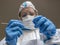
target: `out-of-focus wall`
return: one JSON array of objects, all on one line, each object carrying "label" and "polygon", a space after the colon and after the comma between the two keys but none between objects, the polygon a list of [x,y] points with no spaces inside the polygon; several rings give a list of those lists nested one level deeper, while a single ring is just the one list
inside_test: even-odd
[{"label": "out-of-focus wall", "polygon": [[[2,24],[1,23],[7,22],[11,19],[18,19],[17,15],[18,17],[18,13],[19,5],[23,2],[25,1],[23,0],[0,0],[0,40],[5,36],[5,29],[6,25]],[[29,0],[33,2],[32,3],[36,6],[37,11],[38,9],[39,14],[40,14],[47,17],[48,18],[54,22],[55,25],[56,23],[57,28],[60,28],[60,0]]]}]

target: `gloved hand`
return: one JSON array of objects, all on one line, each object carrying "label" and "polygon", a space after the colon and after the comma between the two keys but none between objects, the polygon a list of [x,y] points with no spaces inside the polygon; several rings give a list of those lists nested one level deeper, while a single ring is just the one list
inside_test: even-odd
[{"label": "gloved hand", "polygon": [[22,33],[22,29],[24,29],[24,26],[20,20],[11,20],[7,26],[5,31],[6,33],[6,41],[7,45],[16,45],[17,41],[17,38],[21,36],[23,32]]},{"label": "gloved hand", "polygon": [[39,28],[40,29],[40,33],[44,33],[42,34],[46,35],[47,39],[50,39],[52,35],[53,36],[54,36],[56,32],[56,28],[54,24],[48,19],[47,18],[40,15],[41,16],[38,16],[33,19],[33,23],[35,24],[35,28]]}]

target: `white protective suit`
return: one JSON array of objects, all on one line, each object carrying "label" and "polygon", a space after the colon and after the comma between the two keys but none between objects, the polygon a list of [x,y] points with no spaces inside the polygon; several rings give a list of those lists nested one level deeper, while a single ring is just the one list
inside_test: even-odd
[{"label": "white protective suit", "polygon": [[[60,38],[59,40],[60,34],[60,30],[57,30],[56,35],[52,37],[52,39],[51,40],[47,40],[46,43],[43,43],[43,39],[46,39],[46,36],[40,33],[39,34],[39,29],[35,29],[35,30],[26,31],[26,30],[22,33],[24,34],[20,36],[17,40],[17,45],[51,45],[55,44],[60,45]],[[34,9],[35,10],[36,10],[34,5],[29,1],[24,2],[22,5],[21,5],[19,9],[19,14],[21,12],[23,8],[30,7]],[[0,45],[7,45],[5,40],[5,36],[4,39],[0,41]]]},{"label": "white protective suit", "polygon": [[[39,44],[44,45],[54,45],[55,44],[60,45],[60,30],[58,28],[56,34],[54,37],[53,36],[51,40],[47,40],[46,43],[43,43],[41,39],[41,36],[44,40],[44,36],[42,34],[42,37],[40,33],[40,37],[38,31],[37,29],[34,33],[33,29],[32,31],[24,31],[24,34],[20,37],[18,38],[17,45],[41,45]],[[0,45],[7,45],[5,39],[4,37],[4,39],[0,41]],[[35,34],[35,32],[36,32],[36,33]]]}]

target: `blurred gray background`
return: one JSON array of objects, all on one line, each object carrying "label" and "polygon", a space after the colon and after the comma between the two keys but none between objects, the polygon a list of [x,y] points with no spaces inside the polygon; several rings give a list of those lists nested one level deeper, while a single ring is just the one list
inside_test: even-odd
[{"label": "blurred gray background", "polygon": [[[1,23],[5,23],[9,22],[10,19],[18,19],[17,15],[18,17],[18,11],[19,7],[22,2],[27,1],[25,0],[0,0],[0,36],[0,40],[3,39],[4,35],[5,37],[5,29],[6,25],[2,24]],[[53,21],[57,28],[60,28],[60,0],[30,0],[36,7],[37,11],[38,9],[39,14],[40,14],[47,17],[48,18]]]}]

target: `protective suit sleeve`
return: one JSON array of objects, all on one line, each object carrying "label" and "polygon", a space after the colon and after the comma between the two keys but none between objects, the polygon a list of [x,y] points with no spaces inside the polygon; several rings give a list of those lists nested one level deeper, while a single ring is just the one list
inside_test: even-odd
[{"label": "protective suit sleeve", "polygon": [[0,42],[0,45],[7,45],[5,40],[5,36]]},{"label": "protective suit sleeve", "polygon": [[6,39],[4,40],[6,40],[6,44],[9,45],[16,45],[17,41],[17,38],[21,36],[23,34],[22,29],[24,27],[20,20],[10,20],[10,21],[5,30],[6,35]]},{"label": "protective suit sleeve", "polygon": [[45,41],[48,40],[52,38],[52,36],[54,36],[56,32],[56,28],[52,21],[51,21],[45,17],[44,17],[40,15],[38,16],[36,16],[33,20],[34,25],[35,23],[35,28],[39,28],[40,30],[39,29],[40,33],[42,33],[48,38],[43,40]]}]

